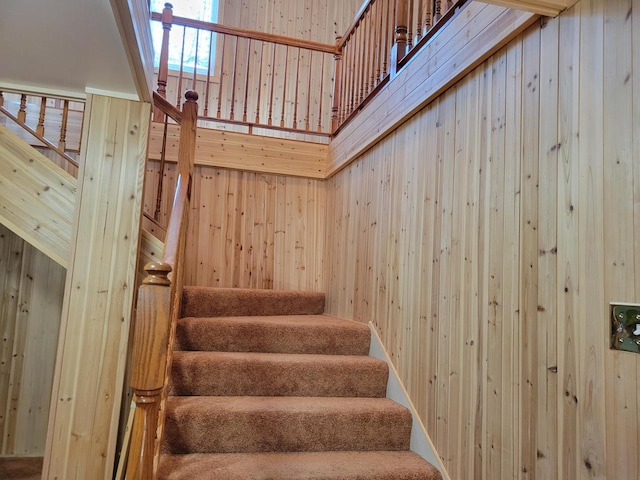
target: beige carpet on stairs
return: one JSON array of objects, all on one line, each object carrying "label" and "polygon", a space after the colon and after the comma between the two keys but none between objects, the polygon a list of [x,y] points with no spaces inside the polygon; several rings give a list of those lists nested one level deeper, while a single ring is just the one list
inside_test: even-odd
[{"label": "beige carpet on stairs", "polygon": [[437,469],[409,450],[412,418],[408,410],[385,397],[389,369],[384,362],[368,357],[370,332],[364,324],[323,314],[324,294],[310,292],[185,287],[182,316],[179,321],[172,370],[171,393],[166,405],[166,421],[158,480],[401,480],[433,480],[442,478]]}]

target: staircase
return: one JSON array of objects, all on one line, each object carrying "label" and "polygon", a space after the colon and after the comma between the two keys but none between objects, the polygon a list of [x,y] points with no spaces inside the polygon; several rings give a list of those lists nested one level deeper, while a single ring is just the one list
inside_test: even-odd
[{"label": "staircase", "polygon": [[385,397],[388,369],[384,362],[368,357],[370,332],[364,324],[323,314],[325,296],[319,293],[185,287],[182,314],[177,326],[170,395],[166,407],[166,420],[158,478],[162,480],[210,479],[349,480],[441,479],[437,469],[409,450],[412,418],[408,410]]}]

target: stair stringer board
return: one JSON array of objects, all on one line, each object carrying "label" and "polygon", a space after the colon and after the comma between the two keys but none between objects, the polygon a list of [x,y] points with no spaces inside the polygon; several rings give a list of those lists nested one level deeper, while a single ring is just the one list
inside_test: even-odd
[{"label": "stair stringer board", "polygon": [[437,468],[445,479],[449,480],[450,478],[436,451],[434,446],[406,390],[399,377],[398,373],[381,341],[372,322],[368,323],[371,334],[371,340],[369,356],[386,362],[389,367],[389,377],[387,385],[387,397],[405,407],[411,412],[412,418],[412,426],[410,444],[410,449]]},{"label": "stair stringer board", "polygon": [[77,180],[0,124],[0,222],[12,231],[66,269],[67,268],[71,249],[70,244],[77,186]]}]

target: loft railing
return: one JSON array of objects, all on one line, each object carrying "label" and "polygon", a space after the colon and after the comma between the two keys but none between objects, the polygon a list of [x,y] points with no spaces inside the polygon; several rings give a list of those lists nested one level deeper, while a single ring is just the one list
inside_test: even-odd
[{"label": "loft railing", "polygon": [[[163,23],[163,35],[158,74],[158,94],[174,103],[185,86],[198,91],[203,99],[199,116],[202,125],[232,124],[245,126],[243,131],[254,134],[256,129],[274,129],[324,136],[334,135],[356,113],[451,19],[468,0],[365,0],[348,30],[331,45],[290,38],[173,16],[171,4],[167,3],[162,13],[152,12],[152,20]],[[177,35],[180,61],[169,67],[170,35]],[[187,38],[196,39],[187,43]]]},{"label": "loft railing", "polygon": [[[162,13],[152,13],[152,20],[162,22],[163,36],[158,73],[158,94],[174,104],[185,86],[198,92],[201,98],[199,116],[201,122],[242,125],[251,134],[255,128],[283,130],[298,133],[328,136],[331,132],[331,80],[333,76],[333,57],[337,48],[332,45],[229,27],[223,25],[173,16],[171,4],[166,4]],[[170,35],[178,38],[180,63],[171,69],[169,63]],[[195,38],[194,49],[188,45],[187,38]]]},{"label": "loft railing", "polygon": [[145,267],[147,276],[139,288],[131,364],[132,370],[130,383],[134,393],[135,410],[127,463],[127,480],[149,480],[155,478],[155,474],[164,424],[164,404],[167,394],[175,327],[181,307],[183,272],[183,263],[190,197],[190,187],[194,164],[198,104],[196,92],[189,91],[181,112],[155,95],[154,103],[160,114],[170,116],[176,123],[181,124],[178,157],[178,180],[165,240],[165,244],[161,262],[148,263]]},{"label": "loft railing", "polygon": [[74,175],[77,175],[78,164],[76,159],[81,147],[82,126],[85,104],[83,100],[46,96],[30,93],[4,90],[0,92],[0,113],[13,122],[16,128],[11,130],[33,146],[55,152],[63,161],[60,165]]}]

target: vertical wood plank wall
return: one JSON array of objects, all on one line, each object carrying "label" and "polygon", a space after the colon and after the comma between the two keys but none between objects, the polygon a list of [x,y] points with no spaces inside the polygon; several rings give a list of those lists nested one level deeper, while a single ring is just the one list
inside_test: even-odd
[{"label": "vertical wood plank wall", "polygon": [[640,302],[640,51],[640,0],[582,0],[571,10],[531,27],[454,87],[327,183],[326,289],[330,313],[374,322],[452,478],[458,479],[638,479],[640,355],[609,351],[609,301]]},{"label": "vertical wood plank wall", "polygon": [[66,270],[0,224],[0,455],[43,455],[44,451],[52,382],[64,288]]},{"label": "vertical wood plank wall", "polygon": [[[187,251],[185,263],[185,284],[222,287],[322,290],[326,194],[325,181],[258,173],[236,171],[204,166],[196,166],[192,186],[192,206],[187,237]],[[155,208],[155,189],[159,172],[159,162],[148,162],[147,167],[144,209],[152,215]],[[167,192],[175,191],[176,173],[175,164],[166,164],[163,189]],[[169,214],[172,195],[164,194],[160,213],[165,216]]]},{"label": "vertical wood plank wall", "polygon": [[43,475],[43,479],[112,479],[119,415],[135,281],[142,198],[142,187],[150,112],[150,104],[94,95],[88,97],[83,134],[84,150],[82,154],[72,246],[74,245],[69,265],[54,378]]}]

